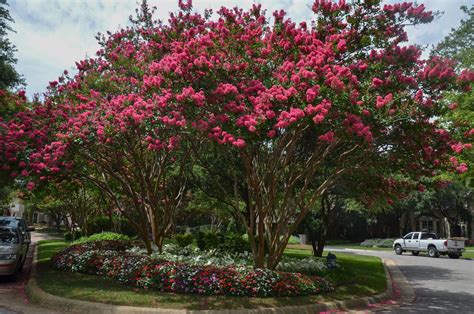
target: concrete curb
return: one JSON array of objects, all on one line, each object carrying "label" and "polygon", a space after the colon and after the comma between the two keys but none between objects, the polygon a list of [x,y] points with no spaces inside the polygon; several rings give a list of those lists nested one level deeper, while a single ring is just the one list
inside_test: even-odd
[{"label": "concrete curb", "polygon": [[278,313],[285,314],[316,313],[330,311],[336,311],[358,309],[378,309],[386,305],[397,306],[408,301],[411,302],[414,298],[414,293],[413,289],[396,265],[394,261],[382,259],[384,266],[387,283],[387,287],[386,291],[378,295],[362,298],[331,302],[296,306],[289,306],[274,308],[242,309],[202,310],[164,309],[124,306],[114,305],[69,299],[53,295],[46,292],[39,288],[36,281],[37,261],[37,247],[35,247],[34,258],[31,269],[30,279],[26,288],[26,291],[32,303],[63,313],[86,313],[141,314],[143,313],[170,314],[257,314]]}]

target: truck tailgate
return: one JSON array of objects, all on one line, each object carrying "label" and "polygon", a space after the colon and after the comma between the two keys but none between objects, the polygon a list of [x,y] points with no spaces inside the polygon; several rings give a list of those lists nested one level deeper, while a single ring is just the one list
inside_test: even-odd
[{"label": "truck tailgate", "polygon": [[465,240],[455,239],[448,239],[447,242],[447,246],[448,250],[452,250],[456,251],[459,250],[463,250],[465,246]]}]

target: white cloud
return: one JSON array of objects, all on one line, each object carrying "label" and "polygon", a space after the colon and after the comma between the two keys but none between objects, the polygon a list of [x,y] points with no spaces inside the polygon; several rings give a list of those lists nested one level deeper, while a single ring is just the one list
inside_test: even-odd
[{"label": "white cloud", "polygon": [[[10,12],[15,21],[13,27],[17,32],[9,36],[19,51],[15,54],[18,59],[17,70],[26,77],[28,95],[43,92],[49,81],[56,79],[64,69],[70,70],[74,68],[74,62],[82,59],[87,55],[92,56],[99,47],[94,37],[98,32],[113,31],[127,25],[129,15],[133,14],[136,7],[136,0],[11,0],[10,1]],[[409,30],[410,41],[426,45],[434,44],[448,34],[451,28],[458,26],[461,16],[460,5],[470,5],[473,0],[425,0],[425,5],[431,10],[446,11],[442,18],[428,25],[419,26]],[[236,6],[248,8],[255,2],[261,3],[270,13],[278,9],[284,9],[293,20],[298,21],[310,19],[311,13],[309,7],[313,1],[309,0],[221,0],[217,1],[209,0],[193,0],[195,10],[201,11],[206,8],[211,8],[215,10],[223,6],[231,7]],[[149,0],[150,5],[157,7],[156,17],[166,21],[168,12],[177,10],[177,0]],[[385,2],[400,2],[394,0]]]}]

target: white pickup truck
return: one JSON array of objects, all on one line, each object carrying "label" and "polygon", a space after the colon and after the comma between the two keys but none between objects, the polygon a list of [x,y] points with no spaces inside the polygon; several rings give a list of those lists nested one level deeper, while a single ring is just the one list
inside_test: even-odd
[{"label": "white pickup truck", "polygon": [[459,258],[465,250],[465,240],[457,238],[443,239],[439,239],[435,233],[429,232],[410,232],[402,238],[395,240],[393,246],[395,253],[399,255],[406,251],[411,251],[412,254],[416,256],[421,252],[428,252],[429,257],[438,257],[441,255],[447,255],[451,258]]}]

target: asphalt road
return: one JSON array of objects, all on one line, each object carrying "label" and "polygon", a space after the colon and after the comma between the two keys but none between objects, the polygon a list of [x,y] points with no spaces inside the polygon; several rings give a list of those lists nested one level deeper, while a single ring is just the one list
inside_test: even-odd
[{"label": "asphalt road", "polygon": [[[381,311],[381,313],[469,313],[474,313],[474,260],[461,259],[455,260],[447,257],[431,258],[425,255],[413,256],[409,253],[404,253],[400,256],[388,251],[367,251],[346,249],[345,252],[350,253],[377,256],[394,260],[404,275],[411,284],[415,290],[416,298],[414,302],[396,309],[387,311]],[[329,251],[336,252],[341,250],[333,248],[325,248]]]}]

